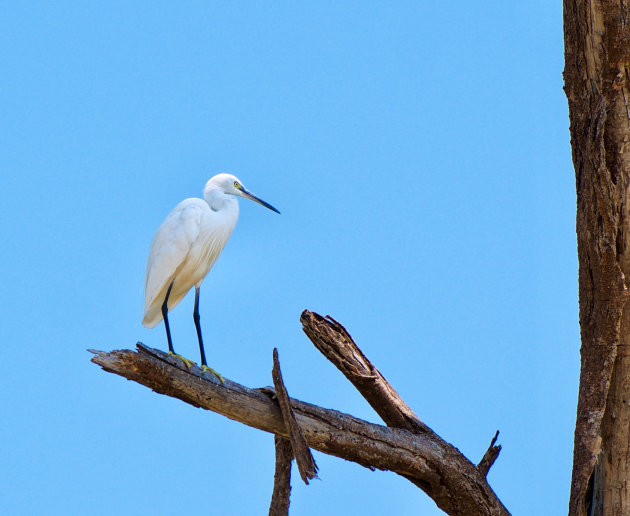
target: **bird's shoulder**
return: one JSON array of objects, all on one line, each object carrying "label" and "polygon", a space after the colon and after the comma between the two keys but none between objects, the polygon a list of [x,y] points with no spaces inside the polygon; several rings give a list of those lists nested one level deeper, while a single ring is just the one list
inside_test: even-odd
[{"label": "bird's shoulder", "polygon": [[211,210],[208,204],[205,200],[198,198],[189,198],[178,203],[168,216],[168,218],[172,217],[183,218],[200,218],[202,215]]},{"label": "bird's shoulder", "polygon": [[210,209],[208,205],[204,200],[196,198],[190,198],[182,201],[170,212],[156,233],[154,242],[154,246],[159,247],[174,244],[178,246],[184,246],[189,245],[196,240],[199,235],[200,229],[202,222]]}]

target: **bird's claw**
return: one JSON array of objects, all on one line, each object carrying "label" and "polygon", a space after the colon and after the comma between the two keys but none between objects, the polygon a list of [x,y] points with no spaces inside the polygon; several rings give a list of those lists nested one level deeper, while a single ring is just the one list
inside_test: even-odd
[{"label": "bird's claw", "polygon": [[176,353],[170,351],[169,350],[168,355],[174,356],[180,359],[186,365],[189,370],[191,369],[192,365],[196,365],[197,364],[193,361],[188,359]]},{"label": "bird's claw", "polygon": [[204,365],[201,366],[202,373],[209,372],[210,372],[216,376],[223,385],[225,382],[224,378],[217,372],[215,370],[204,364]]}]

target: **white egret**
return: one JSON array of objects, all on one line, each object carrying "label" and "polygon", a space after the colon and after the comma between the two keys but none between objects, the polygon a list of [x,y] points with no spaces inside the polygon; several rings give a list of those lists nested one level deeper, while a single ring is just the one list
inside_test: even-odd
[{"label": "white egret", "polygon": [[228,240],[235,226],[239,212],[237,196],[252,200],[279,214],[277,209],[249,192],[235,176],[223,173],[213,177],[206,183],[203,194],[204,199],[190,198],[179,203],[166,218],[157,231],[152,242],[146,271],[145,290],[145,310],[142,324],[148,328],[154,328],[163,318],[167,337],[169,353],[178,356],[190,368],[192,361],[174,353],[167,313],[181,301],[194,285],[195,299],[193,317],[199,342],[202,370],[213,372],[223,383],[223,377],[207,366],[200,325],[199,308],[199,291],[203,280],[216,261]]}]

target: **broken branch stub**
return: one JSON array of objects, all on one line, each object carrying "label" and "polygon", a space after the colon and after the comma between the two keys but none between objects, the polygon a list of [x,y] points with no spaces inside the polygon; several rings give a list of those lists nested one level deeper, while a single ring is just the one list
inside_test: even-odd
[{"label": "broken branch stub", "polygon": [[310,479],[317,478],[317,466],[315,462],[291,407],[290,401],[281,373],[277,349],[273,349],[273,363],[272,376],[277,400],[279,404],[289,437],[292,449],[302,480],[308,485]]}]

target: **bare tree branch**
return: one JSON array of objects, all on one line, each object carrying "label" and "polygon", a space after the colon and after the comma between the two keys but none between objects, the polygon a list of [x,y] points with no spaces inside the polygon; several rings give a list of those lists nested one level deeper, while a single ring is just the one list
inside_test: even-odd
[{"label": "bare tree branch", "polygon": [[[359,464],[372,469],[390,470],[415,481],[416,485],[423,485],[435,495],[434,500],[439,507],[452,516],[468,516],[472,514],[505,516],[509,514],[479,472],[458,450],[432,434],[411,432],[405,429],[389,428],[373,424],[334,410],[322,408],[291,398],[291,406],[309,447]],[[175,397],[192,405],[214,411],[239,422],[287,438],[288,434],[279,408],[269,394],[242,386],[227,379],[222,386],[214,375],[203,374],[196,365],[189,370],[176,358],[138,343],[138,351],[122,350],[107,352],[92,351],[97,355],[91,360],[106,370],[142,384],[159,393]]]},{"label": "bare tree branch", "polygon": [[273,349],[273,363],[272,376],[276,395],[285,423],[286,428],[289,433],[289,439],[291,446],[302,480],[308,485],[310,479],[316,478],[318,468],[307,445],[302,432],[297,422],[290,404],[290,400],[281,373],[278,355],[277,348]]},{"label": "bare tree branch", "polygon": [[289,441],[275,434],[274,438],[276,458],[274,480],[274,487],[268,515],[271,516],[287,516],[290,502],[290,497],[291,487],[290,483],[291,469],[291,464],[293,457],[293,453],[291,445]]},{"label": "bare tree branch", "polygon": [[492,439],[489,447],[482,458],[480,462],[477,466],[477,469],[486,477],[490,469],[496,460],[503,446],[499,445],[495,446],[499,433],[498,429]]},{"label": "bare tree branch", "polygon": [[447,463],[456,464],[460,472],[476,479],[476,483],[483,492],[484,496],[497,501],[503,511],[505,510],[486,481],[487,470],[476,468],[460,451],[442,439],[417,417],[383,376],[362,352],[344,327],[330,316],[324,317],[304,309],[300,319],[306,334],[313,343],[346,377],[357,389],[389,427],[402,428],[426,436],[438,445],[444,454],[448,454],[452,459],[441,464],[430,464],[431,468],[440,473],[433,483],[410,477],[406,477],[423,490],[446,512],[452,514],[446,509],[456,505],[459,497],[458,491],[461,487],[455,475],[443,468]]},{"label": "bare tree branch", "polygon": [[[91,360],[106,370],[142,384],[161,394],[177,398],[194,406],[213,411],[252,427],[288,438],[288,434],[279,407],[270,394],[245,387],[226,378],[223,386],[214,375],[202,373],[199,367],[194,366],[189,370],[176,358],[156,349],[149,348],[138,342],[138,351],[120,350],[109,352],[98,352]],[[334,410],[323,408],[291,398],[291,405],[309,446],[320,451],[358,463],[371,469],[389,470],[419,478],[432,478],[435,474],[420,457],[432,457],[432,461],[440,461],[439,450],[435,449],[432,442],[401,430],[396,430],[373,424]]]},{"label": "bare tree branch", "polygon": [[339,369],[361,394],[388,426],[407,429],[416,432],[424,432],[433,434],[432,430],[419,419],[400,397],[394,389],[361,351],[347,331],[341,324],[329,316],[324,317],[308,310],[303,310],[300,320],[306,334],[320,352]]}]

